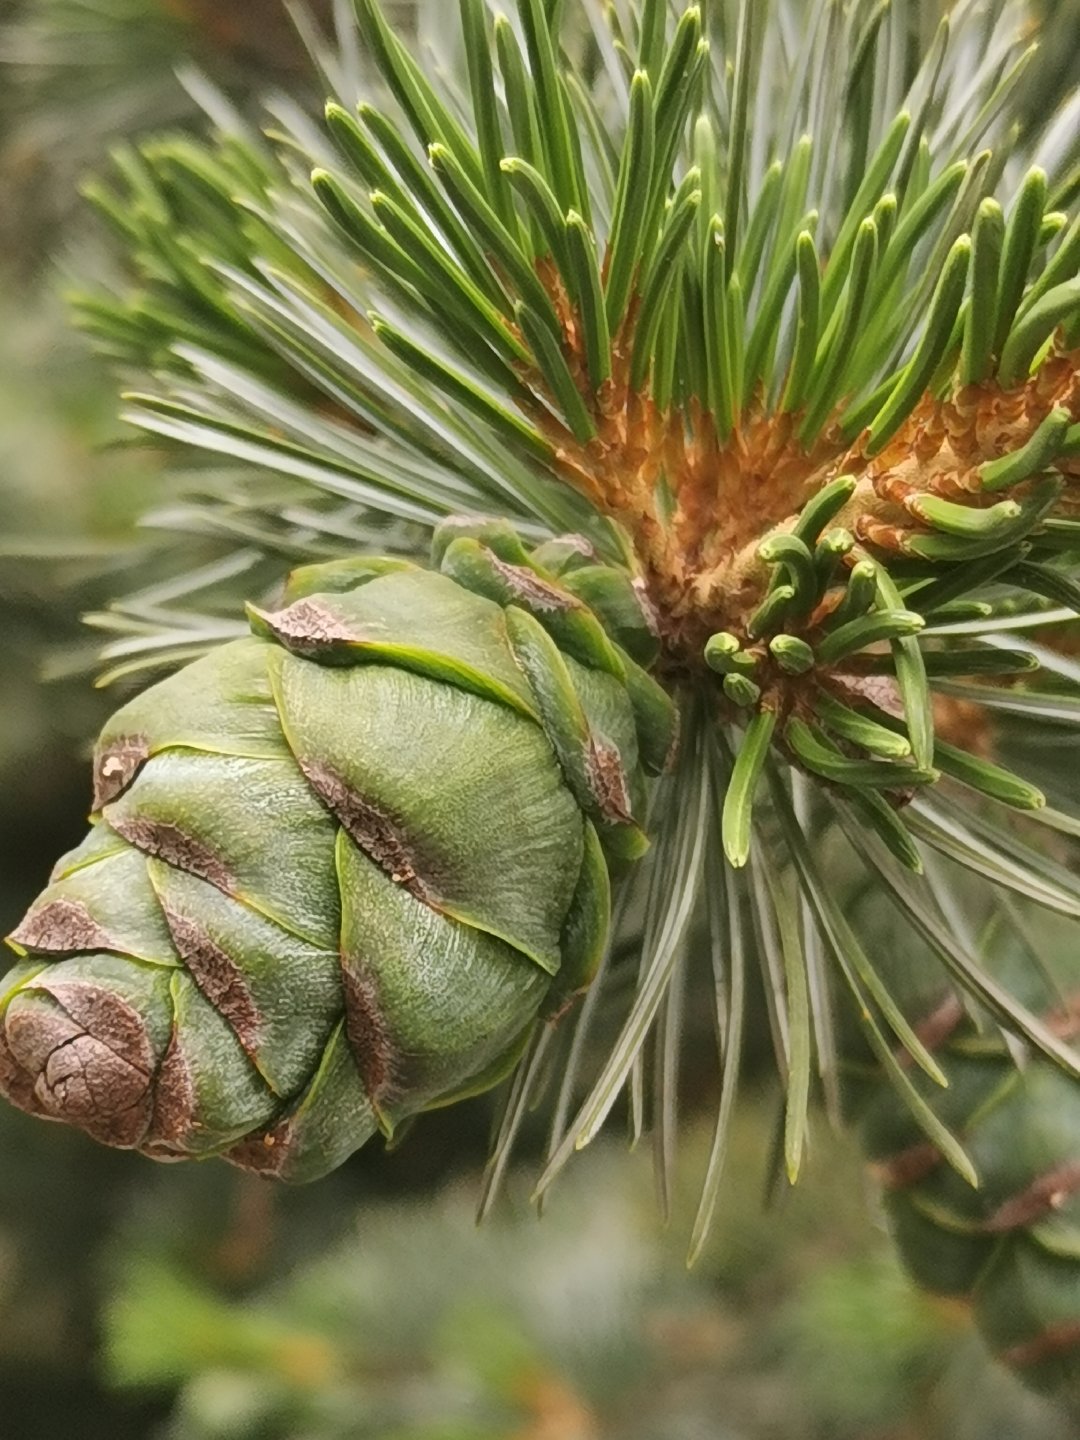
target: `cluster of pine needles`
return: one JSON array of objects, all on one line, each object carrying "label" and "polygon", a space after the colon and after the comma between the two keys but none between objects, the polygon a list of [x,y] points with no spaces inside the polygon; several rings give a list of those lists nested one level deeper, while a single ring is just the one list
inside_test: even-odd
[{"label": "cluster of pine needles", "polygon": [[[170,137],[116,150],[113,177],[87,187],[126,257],[117,285],[78,296],[80,321],[133,384],[125,412],[145,432],[203,461],[177,500],[150,513],[168,573],[90,620],[108,632],[107,681],[186,661],[243,629],[238,597],[259,595],[288,567],[368,550],[415,555],[447,514],[497,515],[527,540],[581,534],[595,556],[631,569],[655,620],[662,678],[682,704],[680,759],[651,796],[652,853],[622,895],[615,940],[599,977],[572,1021],[538,1029],[505,1099],[482,1206],[490,1205],[523,1121],[545,1093],[554,1098],[541,1193],[627,1094],[632,1134],[651,1128],[662,1197],[672,1188],[681,1040],[700,992],[713,996],[721,1076],[716,1135],[691,1251],[700,1250],[718,1197],[755,963],[759,966],[785,1096],[776,1149],[777,1173],[798,1176],[816,1089],[840,1112],[842,1057],[832,992],[849,995],[866,1044],[945,1160],[974,1182],[973,1163],[912,1074],[945,1077],[894,993],[907,934],[935,952],[973,1012],[1080,1078],[1080,1060],[1052,1024],[991,978],[979,936],[1018,902],[1080,917],[1080,800],[1061,761],[1080,717],[1074,619],[1080,608],[1080,96],[1036,125],[1019,104],[1033,57],[1022,4],[962,0],[934,25],[919,5],[873,0],[670,5],[667,0],[518,0],[504,15],[480,0],[420,5],[409,45],[373,0],[359,0],[333,46],[304,24],[328,101],[324,122],[279,96],[256,133],[202,80],[187,79],[216,129],[212,143]],[[845,901],[867,878],[896,913],[894,953],[869,953]]]}]

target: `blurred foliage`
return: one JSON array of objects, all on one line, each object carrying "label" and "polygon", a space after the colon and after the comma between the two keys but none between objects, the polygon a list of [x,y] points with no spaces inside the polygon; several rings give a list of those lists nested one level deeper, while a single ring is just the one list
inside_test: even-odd
[{"label": "blurred foliage", "polygon": [[79,621],[79,610],[104,600],[129,547],[128,526],[147,485],[155,484],[155,468],[147,455],[104,448],[116,433],[113,398],[87,362],[84,347],[65,329],[62,304],[47,291],[24,290],[17,301],[14,287],[0,285],[0,666],[0,819],[6,835],[21,834],[0,868],[0,932],[6,933],[24,906],[33,882],[49,869],[56,840],[66,844],[78,836],[87,796],[83,753],[86,740],[106,714],[106,701],[80,678],[55,687],[42,685],[42,663],[64,666],[89,656],[92,643]]},{"label": "blurred foliage", "polygon": [[[648,1159],[608,1142],[581,1159],[539,1224],[528,1203],[528,1173],[514,1177],[500,1212],[479,1231],[473,1225],[485,1107],[467,1106],[455,1122],[461,1150],[441,1153],[447,1118],[426,1121],[399,1155],[347,1171],[311,1190],[287,1190],[215,1165],[159,1169],[67,1134],[52,1134],[13,1113],[0,1114],[0,1144],[9,1162],[0,1178],[0,1413],[16,1419],[12,1440],[45,1440],[83,1371],[104,1388],[80,1392],[78,1437],[130,1436],[154,1440],[764,1440],[1063,1440],[1062,1419],[990,1363],[960,1310],[920,1296],[898,1270],[853,1146],[822,1134],[804,1185],[784,1196],[781,1215],[762,1204],[774,1097],[763,1095],[738,1124],[722,1222],[697,1268],[689,1276],[681,1263],[696,1196],[689,1183],[665,1232],[657,1223]],[[688,1171],[704,1159],[708,1135],[690,1126]],[[424,1188],[412,1198],[377,1193],[390,1184]]]},{"label": "blurred foliage", "polygon": [[[77,236],[86,227],[77,187],[114,141],[141,133],[200,123],[201,115],[177,68],[194,63],[243,106],[276,85],[311,87],[315,76],[285,6],[278,0],[11,0],[0,28],[0,62],[4,76],[0,114],[4,132],[0,153],[0,193],[7,202],[0,210],[0,246],[27,271],[56,251],[59,226],[73,227]],[[330,20],[332,0],[308,0],[307,8],[323,26]]]},{"label": "blurred foliage", "polygon": [[[857,1158],[846,1143],[828,1139],[816,1152],[807,1184],[786,1196],[781,1222],[761,1205],[771,1105],[764,1098],[739,1125],[723,1223],[700,1264],[689,1276],[681,1263],[695,1195],[681,1196],[667,1234],[658,1227],[646,1162],[608,1145],[576,1165],[539,1226],[528,1207],[524,1176],[501,1214],[478,1231],[470,1224],[477,1178],[466,1174],[424,1199],[364,1202],[345,1212],[338,1237],[309,1257],[290,1260],[298,1227],[311,1221],[309,1199],[238,1177],[231,1184],[232,1225],[210,1245],[191,1242],[205,1228],[206,1187],[218,1184],[204,1172],[145,1185],[108,1246],[104,1370],[110,1384],[138,1393],[177,1398],[160,1440],[597,1440],[872,1440],[998,1440],[1061,1440],[1060,1421],[989,1365],[959,1312],[919,1296],[902,1276],[874,1216]],[[707,1137],[695,1132],[690,1147],[701,1160]]]},{"label": "blurred foliage", "polygon": [[1023,98],[1023,109],[1031,116],[1049,113],[1067,90],[1076,84],[1078,36],[1080,32],[1080,0],[1032,0],[1031,33],[1038,40],[1039,50],[1034,67],[1027,78]]}]

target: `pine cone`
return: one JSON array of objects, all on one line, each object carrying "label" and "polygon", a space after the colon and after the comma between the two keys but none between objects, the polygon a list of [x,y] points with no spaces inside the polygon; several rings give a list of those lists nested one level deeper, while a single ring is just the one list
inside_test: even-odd
[{"label": "pine cone", "polygon": [[[995,1354],[1032,1385],[1080,1409],[1080,1093],[1076,1081],[1039,1056],[1019,1067],[990,1018],[971,1019],[955,994],[944,991],[926,1011],[920,1033],[933,1050],[949,1083],[946,1091],[919,1075],[918,1086],[970,1155],[981,1182],[976,1190],[957,1174],[919,1130],[891,1088],[883,1085],[864,1115],[866,1146],[886,1193],[886,1207],[903,1260],[917,1282],[933,1292],[970,1301],[978,1326]],[[1030,955],[1015,935],[995,932],[984,947],[994,978],[1003,980],[1065,1040],[1080,1035],[1077,983],[1080,973],[1073,937],[1067,936],[1046,976],[1033,970]]]},{"label": "pine cone", "polygon": [[[0,995],[0,1089],[29,1113],[74,1124],[103,1142],[161,1159],[223,1155],[237,1165],[294,1180],[311,1180],[336,1167],[371,1136],[428,1107],[493,1085],[515,1061],[537,1017],[555,1015],[590,979],[605,941],[609,909],[608,860],[640,854],[641,758],[655,770],[672,747],[674,714],[662,691],[609,639],[593,612],[497,526],[491,540],[510,560],[452,526],[436,542],[445,570],[470,576],[472,587],[399,561],[351,561],[297,571],[280,611],[251,610],[253,637],[228,644],[142,694],[115,714],[96,747],[93,826],[10,939],[23,956]],[[607,572],[624,620],[634,592],[627,577]],[[565,544],[584,574],[605,570]]]}]

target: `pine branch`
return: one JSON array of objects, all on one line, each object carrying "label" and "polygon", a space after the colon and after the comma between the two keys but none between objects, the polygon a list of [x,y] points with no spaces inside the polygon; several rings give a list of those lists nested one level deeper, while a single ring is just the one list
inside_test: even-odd
[{"label": "pine branch", "polygon": [[[582,4],[562,31],[540,0],[521,0],[509,18],[461,0],[462,47],[444,71],[423,54],[405,45],[373,0],[357,0],[358,25],[380,83],[328,103],[325,126],[280,110],[271,142],[234,135],[202,147],[163,141],[117,155],[118,182],[91,194],[120,237],[135,284],[120,296],[83,298],[82,319],[121,366],[144,376],[128,415],[153,436],[289,477],[303,524],[250,492],[229,509],[219,499],[170,511],[172,526],[228,526],[257,554],[352,549],[350,526],[389,525],[404,551],[448,514],[496,514],[530,540],[561,534],[528,562],[594,607],[601,633],[619,622],[587,580],[583,554],[624,567],[655,620],[656,674],[684,711],[682,756],[654,789],[642,956],[618,1037],[583,1096],[563,1085],[541,1190],[601,1126],[626,1089],[640,1120],[648,1047],[658,1032],[661,1190],[668,1189],[676,1020],[700,891],[713,953],[724,1088],[695,1249],[715,1204],[737,1070],[748,957],[762,961],[788,1096],[783,1159],[793,1179],[805,1142],[811,1068],[836,1102],[834,988],[855,1003],[869,1045],[928,1142],[970,1181],[972,1160],[909,1071],[912,1061],[939,1086],[946,1077],[893,990],[887,965],[844,912],[841,887],[865,868],[907,929],[931,943],[957,988],[1074,1079],[1077,1059],[946,921],[928,872],[938,851],[962,868],[975,912],[1010,891],[1075,920],[1077,807],[1059,773],[1049,796],[1023,772],[1043,733],[1069,734],[1080,716],[1076,662],[1030,637],[1052,625],[1064,644],[1080,593],[1080,254],[1074,100],[1018,141],[1016,96],[1031,55],[1019,38],[1021,7],[1003,4],[988,38],[976,4],[961,4],[923,45],[907,32],[899,6],[691,6]],[[530,1041],[503,1122],[491,1194],[542,1069],[547,1031]],[[177,647],[176,629],[129,602],[126,612],[151,662]],[[858,843],[834,873],[819,853],[835,834],[831,805]],[[493,585],[491,536],[469,558],[468,585]],[[1029,738],[999,754],[997,714],[1020,717]],[[592,994],[627,979],[609,960]]]}]

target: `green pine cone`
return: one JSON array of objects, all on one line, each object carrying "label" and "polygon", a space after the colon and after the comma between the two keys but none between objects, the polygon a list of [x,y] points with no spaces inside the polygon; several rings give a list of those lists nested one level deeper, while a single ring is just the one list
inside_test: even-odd
[{"label": "green pine cone", "polygon": [[[254,636],[227,644],[126,704],[105,728],[96,752],[93,827],[10,938],[21,958],[0,991],[0,1090],[27,1112],[79,1126],[100,1141],[162,1159],[219,1155],[247,1168],[302,1182],[326,1174],[378,1131],[388,1135],[411,1114],[493,1085],[515,1061],[537,1020],[555,1016],[592,978],[610,921],[608,863],[640,854],[644,771],[662,766],[674,742],[674,711],[661,689],[610,639],[594,611],[525,554],[513,533],[497,526],[446,527],[435,541],[442,575],[398,561],[349,561],[297,571],[278,612],[250,611]],[[632,582],[610,572],[623,620]]]},{"label": "green pine cone", "polygon": [[[980,1180],[977,1190],[947,1165],[890,1087],[880,1086],[864,1115],[866,1149],[885,1188],[886,1206],[902,1258],[918,1284],[934,1292],[970,1300],[978,1326],[994,1353],[1032,1385],[1080,1411],[1080,1085],[1042,1057],[1029,1056],[1019,1068],[990,1016],[968,1016],[956,995],[943,991],[923,1011],[920,1032],[949,1081],[946,1090],[919,1074],[918,1087],[970,1155]],[[1019,935],[995,926],[984,948],[993,979],[1005,982],[1060,1038],[1074,1042],[1080,1034],[1080,961],[1071,932],[1048,958],[1042,945],[1039,968]]]}]

